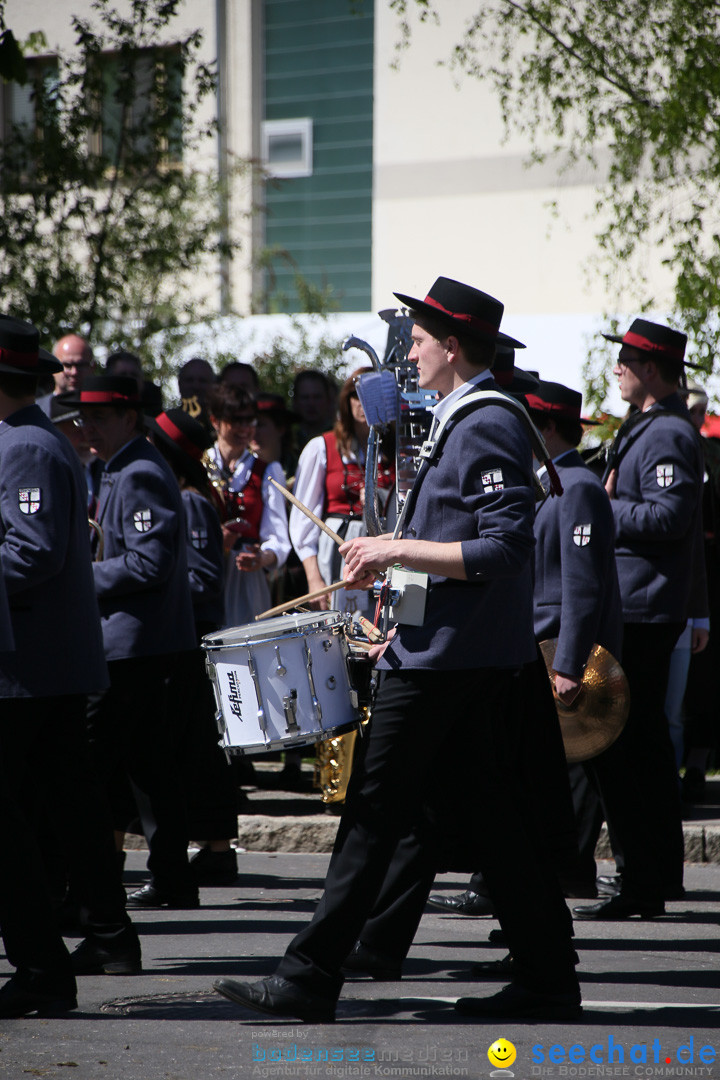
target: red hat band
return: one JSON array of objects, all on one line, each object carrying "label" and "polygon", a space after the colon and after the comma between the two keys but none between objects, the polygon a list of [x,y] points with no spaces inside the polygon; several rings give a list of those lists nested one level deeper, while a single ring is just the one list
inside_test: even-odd
[{"label": "red hat band", "polygon": [[556,413],[556,414],[579,420],[581,416],[580,409],[573,406],[567,403],[557,402],[549,402],[530,392],[525,395],[529,407],[534,410],[540,412]]},{"label": "red hat band", "polygon": [[197,461],[201,461],[203,454],[203,450],[192,441],[165,413],[162,413],[155,418],[155,422],[176,445],[192,458]]},{"label": "red hat band", "polygon": [[136,395],[128,395],[120,393],[116,391],[99,391],[81,390],[80,397],[80,403],[84,405],[89,404],[108,404],[116,401],[139,404],[139,397]]},{"label": "red hat band", "polygon": [[4,363],[18,368],[33,369],[37,367],[39,352],[29,353],[20,352],[0,346],[0,363]]},{"label": "red hat band", "polygon": [[658,352],[666,355],[673,359],[683,361],[684,357],[684,349],[675,348],[667,344],[653,342],[647,338],[632,331],[627,331],[622,340],[626,344],[644,351],[654,352]]},{"label": "red hat band", "polygon": [[490,323],[484,321],[472,315],[464,313],[458,313],[450,310],[441,304],[431,296],[427,295],[424,302],[432,307],[453,318],[467,323],[474,329],[485,333],[497,338],[499,327]]}]

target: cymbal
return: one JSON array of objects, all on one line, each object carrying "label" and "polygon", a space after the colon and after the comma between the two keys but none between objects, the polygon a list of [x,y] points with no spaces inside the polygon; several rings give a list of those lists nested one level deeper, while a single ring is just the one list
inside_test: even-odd
[{"label": "cymbal", "polygon": [[[608,650],[596,644],[591,651],[578,695],[569,707],[554,697],[560,723],[567,761],[571,764],[591,759],[612,745],[624,728],[630,708],[630,693],[627,678],[621,666]],[[554,671],[552,666],[557,646],[557,638],[541,642],[540,649],[554,690]]]}]

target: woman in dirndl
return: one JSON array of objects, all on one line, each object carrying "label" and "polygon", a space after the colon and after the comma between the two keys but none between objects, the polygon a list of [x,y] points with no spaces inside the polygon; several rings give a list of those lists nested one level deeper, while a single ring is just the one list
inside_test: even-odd
[{"label": "woman in dirndl", "polygon": [[[339,396],[337,419],[333,430],[310,440],[303,450],[298,463],[294,492],[297,498],[343,538],[349,540],[366,533],[363,517],[365,494],[365,465],[369,428],[356,388],[356,380],[367,368],[357,369],[345,382]],[[336,543],[294,506],[290,514],[290,538],[306,573],[309,591],[315,591],[342,578],[343,562]],[[313,603],[320,610],[336,609],[354,616],[369,615],[375,607],[372,592],[344,589]],[[385,515],[394,490],[395,474],[393,463],[384,454],[380,459],[377,481],[381,510]]]},{"label": "woman in dirndl", "polygon": [[217,440],[206,458],[208,471],[215,486],[222,494],[225,506],[223,529],[226,554],[225,600],[225,625],[232,627],[252,622],[256,615],[272,606],[266,571],[283,566],[290,550],[285,499],[270,482],[271,478],[281,485],[285,486],[285,474],[279,462],[264,462],[248,449],[255,429],[257,411],[254,399],[246,390],[230,385],[219,384],[213,387],[208,398],[208,409]]}]

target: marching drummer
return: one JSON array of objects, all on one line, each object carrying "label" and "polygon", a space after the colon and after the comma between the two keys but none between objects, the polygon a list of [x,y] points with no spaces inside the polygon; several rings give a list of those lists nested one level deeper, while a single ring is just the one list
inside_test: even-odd
[{"label": "marching drummer", "polygon": [[570,1020],[581,1014],[569,915],[553,872],[543,866],[531,841],[524,809],[525,797],[511,763],[522,720],[513,709],[515,672],[537,655],[533,632],[531,571],[534,504],[529,420],[510,399],[475,400],[463,411],[463,397],[479,390],[497,390],[491,371],[497,341],[518,344],[499,331],[504,306],[490,295],[451,279],[439,277],[424,300],[396,293],[415,319],[410,360],[417,363],[420,388],[438,391],[435,419],[446,422],[431,463],[420,472],[408,501],[401,539],[360,537],[342,545],[348,580],[365,584],[372,575],[397,563],[431,576],[424,624],[400,627],[378,663],[383,670],[363,760],[353,773],[322,900],[311,923],[294,938],[274,975],[255,984],[219,979],[214,988],[233,1001],[260,1012],[310,1021],[332,1021],[343,981],[342,966],[359,937],[400,842],[420,825],[424,790],[430,787],[438,758],[452,756],[465,812],[475,818],[474,854],[489,884],[512,950],[520,965],[511,984],[494,997],[461,999],[455,1007],[463,1014],[498,1019],[524,1018]]},{"label": "marching drummer", "polygon": [[122,376],[88,376],[73,402],[81,411],[80,422],[93,449],[105,463],[96,516],[103,533],[102,555],[97,549],[93,568],[111,687],[89,698],[88,723],[99,772],[112,796],[116,830],[122,831],[135,812],[128,804],[129,779],[140,794],[138,808],[149,847],[150,881],[127,899],[131,907],[193,908],[199,906],[198,889],[191,876],[187,855],[188,838],[184,802],[174,774],[166,766],[170,742],[166,709],[166,682],[176,653],[195,648],[195,632],[186,558],[183,507],[177,481],[159,452],[146,439],[136,381]]}]

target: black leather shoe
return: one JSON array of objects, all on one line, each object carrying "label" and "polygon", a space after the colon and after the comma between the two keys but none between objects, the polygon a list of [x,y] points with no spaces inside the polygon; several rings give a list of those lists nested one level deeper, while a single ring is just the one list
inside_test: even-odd
[{"label": "black leather shoe", "polygon": [[455,1005],[455,1010],[460,1014],[473,1017],[491,1019],[530,1019],[554,1021],[564,1021],[578,1019],[582,1013],[582,1006],[579,992],[542,994],[511,983],[496,994],[486,998],[467,997],[459,999]]},{"label": "black leather shoe", "polygon": [[[478,962],[471,965],[470,970],[471,974],[485,978],[501,978],[506,980],[515,974],[517,966],[514,959],[509,952],[504,958],[497,960]],[[577,952],[573,952],[575,966],[580,962]]]},{"label": "black leather shoe", "polygon": [[499,928],[490,931],[488,935],[488,942],[491,944],[507,947],[509,943],[503,930]]},{"label": "black leather shoe", "polygon": [[428,897],[427,903],[432,907],[447,913],[478,917],[485,916],[491,916],[495,914],[493,905],[488,898],[479,895],[470,890],[466,890],[463,894],[447,896],[440,894],[435,894]]},{"label": "black leather shoe", "polygon": [[218,979],[212,984],[215,990],[230,1000],[252,1010],[274,1016],[291,1018],[311,1022],[331,1023],[335,1021],[335,1001],[308,994],[280,976],[275,975],[252,984],[229,979]]},{"label": "black leather shoe", "polygon": [[359,975],[366,975],[377,981],[399,981],[401,977],[401,962],[385,954],[376,952],[368,948],[361,942],[357,942],[352,951],[345,960],[342,966],[342,974]]},{"label": "black leather shoe", "polygon": [[87,938],[79,944],[71,954],[71,963],[75,975],[136,975],[142,973],[141,950],[138,941],[135,945],[132,941],[122,942],[115,946],[107,946],[91,938]]},{"label": "black leather shoe", "polygon": [[231,848],[230,850],[214,852],[208,847],[203,847],[191,859],[189,865],[193,879],[198,885],[214,887],[236,884],[238,878],[237,852]]},{"label": "black leather shoe", "polygon": [[[614,875],[601,875],[596,880],[598,896],[616,896],[621,892],[622,884],[622,875],[616,874]],[[678,886],[666,886],[663,892],[663,899],[667,901],[676,901],[685,898],[685,887],[681,884]]]},{"label": "black leather shoe", "polygon": [[54,1016],[77,1008],[77,1000],[74,979],[70,977],[58,981],[56,985],[52,985],[49,980],[32,980],[28,986],[24,985],[14,976],[0,988],[0,1018],[18,1018],[32,1014],[43,1016]]},{"label": "black leather shoe", "polygon": [[639,900],[619,895],[615,895],[588,906],[572,908],[574,918],[601,921],[618,921],[637,916],[643,919],[655,918],[666,913],[663,900]]},{"label": "black leather shoe", "polygon": [[170,909],[196,909],[200,907],[199,895],[197,889],[193,889],[180,893],[170,893],[161,890],[149,883],[127,896],[127,908],[153,908],[166,907]]},{"label": "black leather shoe", "polygon": [[610,874],[608,875],[601,875],[596,878],[596,883],[597,891],[599,896],[614,896],[619,894],[622,884],[622,876],[619,874]]}]

